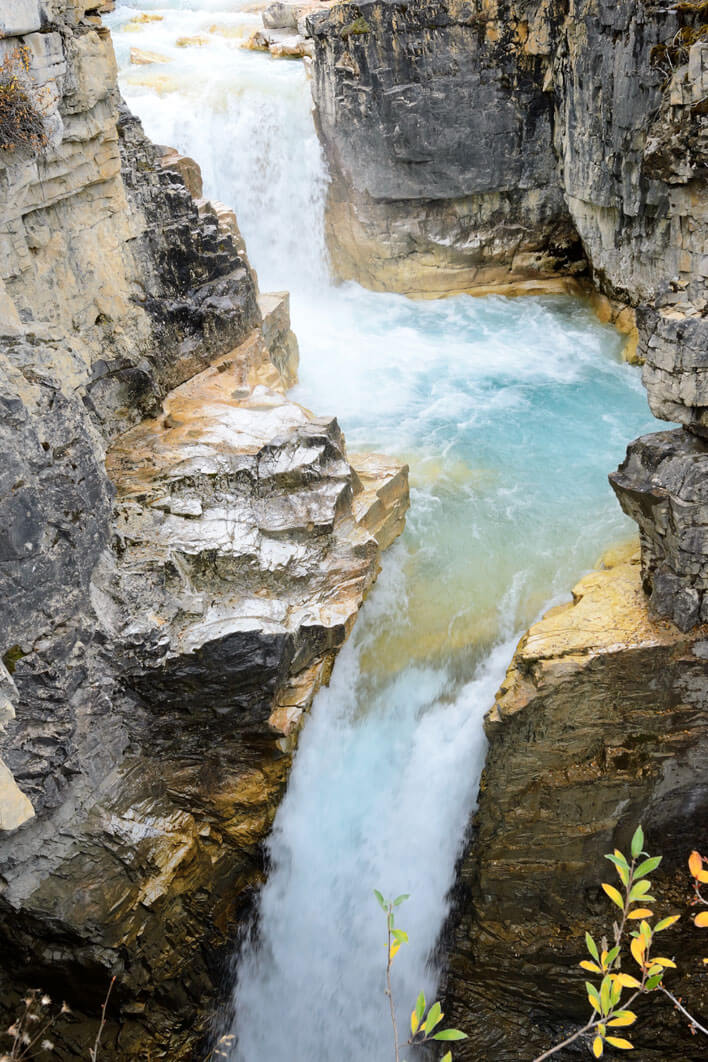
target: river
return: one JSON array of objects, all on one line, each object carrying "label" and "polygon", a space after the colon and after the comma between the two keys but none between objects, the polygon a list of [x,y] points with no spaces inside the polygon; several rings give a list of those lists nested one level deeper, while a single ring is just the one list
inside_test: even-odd
[{"label": "river", "polygon": [[[241,954],[237,970],[234,1062],[388,1062],[392,1055],[383,980],[386,927],[371,890],[411,894],[399,916],[411,939],[395,960],[395,992],[404,1022],[419,988],[434,992],[437,972],[428,960],[447,911],[447,895],[475,797],[485,752],[482,723],[520,634],[546,606],[567,598],[574,580],[594,565],[605,547],[632,533],[606,481],[629,440],[654,428],[637,370],[621,362],[622,339],[573,297],[459,298],[422,302],[330,283],[322,234],[326,173],[312,120],[310,90],[303,64],[243,50],[242,43],[261,22],[252,5],[224,0],[143,0],[139,7],[122,4],[107,20],[113,29],[124,95],[152,138],[194,156],[202,166],[206,194],[234,206],[262,291],[288,289],[301,355],[300,381],[292,396],[319,414],[337,413],[351,451],[375,449],[411,463],[411,505],[406,532],[386,556],[382,575],[335,667],[331,686],[319,694],[301,737],[289,784],[269,842],[270,876],[260,896],[260,935]],[[170,62],[130,65],[130,47],[157,52]],[[136,13],[162,14],[159,21],[132,23]]]}]

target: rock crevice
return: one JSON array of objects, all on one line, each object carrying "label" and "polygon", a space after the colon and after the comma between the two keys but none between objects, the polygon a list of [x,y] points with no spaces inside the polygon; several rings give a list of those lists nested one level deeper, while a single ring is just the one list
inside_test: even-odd
[{"label": "rock crevice", "polygon": [[0,626],[0,848],[0,1001],[9,1025],[22,991],[37,984],[72,1005],[76,1019],[55,1027],[59,1053],[73,1058],[92,1042],[110,977],[117,977],[102,1058],[198,1058],[246,910],[263,873],[262,845],[285,787],[300,724],[376,577],[381,550],[402,530],[408,500],[406,468],[372,454],[350,459],[335,418],[314,416],[284,396],[297,374],[297,343],[290,329],[287,293],[259,293],[234,216],[226,206],[203,198],[197,165],[151,143],[118,97],[112,43],[92,4],[79,0],[24,0],[0,11],[0,57],[23,45],[32,57],[28,76],[46,97],[48,145],[42,155],[0,153],[0,561],[3,610]]}]

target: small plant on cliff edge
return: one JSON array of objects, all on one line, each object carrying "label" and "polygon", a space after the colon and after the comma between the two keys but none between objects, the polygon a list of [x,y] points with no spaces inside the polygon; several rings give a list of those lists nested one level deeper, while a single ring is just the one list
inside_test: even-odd
[{"label": "small plant on cliff edge", "polygon": [[[404,1043],[411,1046],[419,1046],[437,1041],[449,1042],[462,1040],[467,1038],[465,1033],[453,1028],[435,1030],[444,1017],[439,1002],[434,1003],[426,1010],[426,1002],[424,994],[420,992],[410,1018],[410,1035]],[[394,1041],[394,1057],[396,1062],[400,1061],[400,1047],[397,1017],[392,988],[391,973],[392,963],[402,944],[408,942],[408,933],[395,926],[395,910],[408,898],[408,894],[404,894],[388,902],[378,890],[374,890],[374,894],[386,917],[387,931],[386,994],[389,1002]],[[449,1051],[442,1057],[441,1062],[451,1062],[453,1054]]]},{"label": "small plant on cliff edge", "polygon": [[[581,1038],[587,1038],[593,1056],[600,1059],[607,1046],[630,1051],[634,1045],[620,1033],[635,1023],[638,1017],[630,1008],[639,997],[658,993],[665,995],[688,1021],[692,1032],[708,1035],[708,1030],[688,1012],[681,1002],[663,983],[666,972],[677,967],[672,958],[652,955],[656,935],[667,930],[678,921],[680,915],[670,915],[651,925],[654,913],[646,904],[654,903],[649,876],[661,864],[662,856],[651,857],[643,850],[644,834],[640,825],[632,837],[629,859],[617,849],[605,857],[614,865],[622,889],[602,882],[604,892],[621,913],[612,930],[613,947],[609,948],[605,937],[599,946],[587,931],[585,940],[590,958],[579,962],[582,969],[600,977],[599,982],[587,981],[585,985],[591,1012],[588,1022],[563,1041],[537,1057],[533,1062],[542,1062]],[[700,883],[708,883],[708,872],[699,853],[694,850],[689,859],[689,869],[694,879],[694,904],[708,904],[700,893]],[[634,964],[632,974],[621,969],[628,938],[630,954]],[[698,927],[708,926],[708,911],[699,913],[693,920]],[[629,990],[631,994],[623,999],[624,990]]]},{"label": "small plant on cliff edge", "polygon": [[5,1031],[5,1036],[10,1038],[11,1046],[8,1051],[0,1056],[0,1062],[13,1062],[32,1059],[43,1053],[54,1051],[54,1044],[50,1037],[54,1026],[60,1017],[71,1012],[69,1006],[64,1002],[59,1009],[52,1010],[52,1000],[47,994],[37,989],[29,990],[23,1001],[23,1009],[10,1027]]},{"label": "small plant on cliff edge", "polygon": [[0,151],[7,153],[22,149],[37,155],[48,143],[45,119],[42,112],[47,101],[46,93],[37,89],[30,75],[31,57],[27,45],[20,45],[7,54],[0,64]]},{"label": "small plant on cliff edge", "polygon": [[[13,1023],[5,1032],[5,1036],[11,1039],[11,1048],[0,1056],[0,1062],[27,1062],[43,1054],[53,1052],[56,1046],[50,1038],[53,1028],[62,1016],[71,1014],[71,1009],[65,1001],[60,1008],[52,1010],[52,1001],[50,996],[38,989],[33,989],[28,991],[23,1001],[23,1008]],[[115,975],[111,980],[102,1008],[100,1022],[93,1046],[89,1049],[88,1056],[91,1062],[98,1062],[101,1037],[105,1027],[107,1006],[116,979]]]}]

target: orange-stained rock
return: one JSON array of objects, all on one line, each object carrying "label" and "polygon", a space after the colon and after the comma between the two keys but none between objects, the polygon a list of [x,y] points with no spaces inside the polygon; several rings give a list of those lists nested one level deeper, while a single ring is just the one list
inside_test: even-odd
[{"label": "orange-stained rock", "polygon": [[[459,868],[456,905],[450,929],[446,991],[448,1017],[471,1036],[455,1054],[463,1061],[478,1062],[493,1042],[495,1062],[521,1062],[562,1040],[574,1023],[587,1021],[584,975],[577,962],[586,957],[583,933],[588,928],[598,940],[612,927],[612,907],[598,886],[614,874],[603,856],[617,846],[624,851],[639,820],[644,826],[648,851],[665,856],[653,890],[662,913],[685,910],[688,893],[686,858],[708,826],[708,802],[700,780],[708,755],[708,626],[685,634],[668,621],[650,617],[641,583],[637,542],[605,557],[606,568],[586,575],[573,589],[573,601],[553,608],[523,636],[485,723],[489,746],[471,843]],[[703,1051],[680,1022],[657,1004],[643,1008],[633,1041],[647,1062],[676,1058],[698,1062]],[[701,965],[702,945],[686,918],[666,941],[672,954],[681,954],[680,972],[672,978],[672,989],[704,1013],[708,1002],[708,980]]]}]

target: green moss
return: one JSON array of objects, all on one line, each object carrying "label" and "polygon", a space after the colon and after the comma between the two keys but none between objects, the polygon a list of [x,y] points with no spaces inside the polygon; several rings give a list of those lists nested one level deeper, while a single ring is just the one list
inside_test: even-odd
[{"label": "green moss", "polygon": [[2,658],[3,663],[10,674],[12,675],[19,660],[23,658],[26,654],[19,645],[15,645],[6,651]]},{"label": "green moss", "polygon": [[353,35],[362,35],[370,32],[371,28],[369,24],[363,16],[360,16],[351,23],[343,27],[339,32],[340,37],[345,39]]}]

